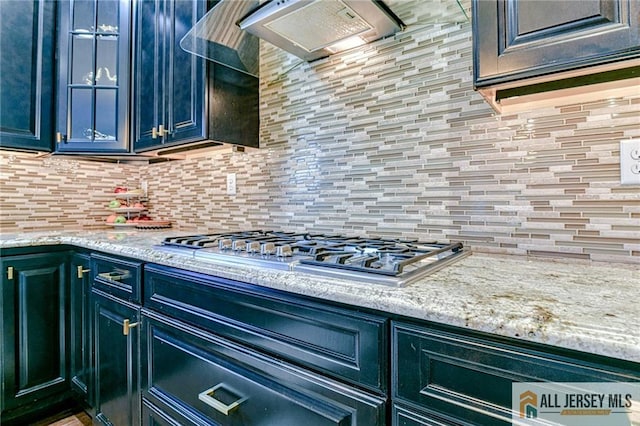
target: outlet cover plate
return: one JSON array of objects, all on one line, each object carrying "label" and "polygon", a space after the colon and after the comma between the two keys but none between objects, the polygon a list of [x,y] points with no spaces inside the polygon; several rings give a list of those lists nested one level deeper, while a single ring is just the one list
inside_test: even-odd
[{"label": "outlet cover plate", "polygon": [[230,195],[236,195],[236,174],[234,173],[230,173],[228,174],[227,175],[227,194]]},{"label": "outlet cover plate", "polygon": [[621,185],[640,185],[640,139],[620,140],[620,181]]}]

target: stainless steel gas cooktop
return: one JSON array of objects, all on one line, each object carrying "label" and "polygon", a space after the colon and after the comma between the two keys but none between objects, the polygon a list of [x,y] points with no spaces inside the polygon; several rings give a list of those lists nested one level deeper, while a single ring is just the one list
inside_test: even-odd
[{"label": "stainless steel gas cooktop", "polygon": [[196,259],[224,264],[242,264],[274,269],[301,271],[323,276],[341,278],[395,286],[407,285],[470,254],[463,249],[462,243],[442,243],[400,239],[351,237],[340,235],[270,231],[255,230],[253,231],[207,234],[165,238],[160,249],[166,251],[193,256]]}]

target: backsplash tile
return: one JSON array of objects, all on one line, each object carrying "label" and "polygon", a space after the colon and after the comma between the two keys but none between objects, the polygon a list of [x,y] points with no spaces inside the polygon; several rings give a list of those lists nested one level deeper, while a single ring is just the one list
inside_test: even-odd
[{"label": "backsplash tile", "polygon": [[75,229],[79,227],[104,227],[105,218],[110,213],[106,208],[113,196],[112,192],[116,186],[128,185],[133,188],[139,186],[140,179],[137,167],[84,161],[66,157],[57,157],[47,156],[43,158],[32,155],[2,151],[0,157],[0,231],[7,232],[34,231],[60,229]]},{"label": "backsplash tile", "polygon": [[[263,42],[261,60],[261,149],[257,151],[213,153],[209,156],[139,167],[78,162],[68,170],[42,167],[45,160],[19,159],[11,162],[2,154],[3,229],[29,229],[61,225],[57,208],[67,212],[61,226],[94,225],[105,216],[94,208],[105,200],[101,193],[120,183],[137,184],[141,178],[148,180],[152,216],[172,220],[181,229],[272,228],[462,241],[477,251],[622,262],[640,262],[640,187],[619,185],[619,140],[640,136],[640,92],[618,99],[537,109],[521,113],[497,116],[472,87],[472,69],[470,24],[446,24],[410,29],[391,38],[317,62],[297,65],[298,59]],[[237,195],[226,195],[226,173],[237,173]]]}]

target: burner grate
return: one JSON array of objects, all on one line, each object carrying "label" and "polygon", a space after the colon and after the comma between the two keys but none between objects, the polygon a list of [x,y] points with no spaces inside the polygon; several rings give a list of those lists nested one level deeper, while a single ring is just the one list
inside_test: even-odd
[{"label": "burner grate", "polygon": [[323,274],[343,276],[353,273],[363,277],[381,276],[380,281],[393,280],[402,284],[410,277],[422,276],[468,254],[464,252],[462,243],[438,243],[434,241],[423,241],[407,239],[350,237],[334,234],[325,234],[273,231],[269,230],[247,231],[205,234],[164,238],[162,245],[173,251],[183,249],[191,249],[197,257],[230,262],[242,262],[269,267],[280,267],[284,264],[288,265],[289,269],[309,271]]}]

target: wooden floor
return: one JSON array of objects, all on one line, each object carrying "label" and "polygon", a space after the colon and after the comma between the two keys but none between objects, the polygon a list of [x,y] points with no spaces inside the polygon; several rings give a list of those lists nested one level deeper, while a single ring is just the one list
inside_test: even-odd
[{"label": "wooden floor", "polygon": [[35,423],[31,426],[88,426],[92,425],[92,420],[90,416],[83,412],[67,415],[66,417],[60,418],[62,416],[58,416],[43,420],[43,421]]}]

